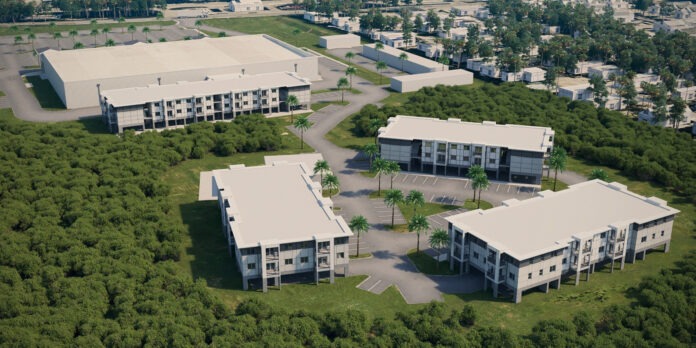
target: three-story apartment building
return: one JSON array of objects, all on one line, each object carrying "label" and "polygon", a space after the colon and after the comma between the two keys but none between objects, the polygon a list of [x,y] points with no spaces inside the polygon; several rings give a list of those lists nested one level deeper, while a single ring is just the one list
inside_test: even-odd
[{"label": "three-story apartment building", "polygon": [[568,189],[559,192],[543,191],[537,197],[523,201],[511,200],[503,202],[503,206],[485,211],[478,210],[448,217],[451,241],[450,256],[450,268],[458,267],[461,272],[468,272],[471,266],[484,273],[484,288],[491,286],[495,297],[501,291],[510,291],[516,303],[521,301],[522,293],[526,290],[538,287],[547,292],[550,287],[559,287],[563,276],[575,276],[575,285],[580,281],[581,272],[586,272],[588,281],[597,264],[609,264],[612,273],[617,262],[622,270],[626,261],[632,262],[637,258],[645,259],[647,250],[664,246],[664,252],[669,251],[673,220],[679,211],[668,206],[665,201],[655,197],[647,198],[628,191],[625,185],[594,180],[570,186]]},{"label": "three-story apartment building", "polygon": [[516,125],[498,125],[494,122],[472,123],[455,119],[443,120],[432,118],[400,115],[389,119],[386,127],[380,128],[378,138],[381,158],[399,163],[403,170],[454,176],[465,176],[472,165],[481,165],[491,178],[499,180],[537,185],[541,183],[544,159],[552,149],[554,132],[551,128]]},{"label": "three-story apartment building", "polygon": [[[222,227],[229,253],[234,256],[243,280],[243,288],[247,290],[250,284],[259,284],[265,293],[269,285],[280,287],[283,277],[299,274],[310,275],[317,283],[322,278],[327,278],[333,283],[336,269],[342,269],[344,275],[348,273],[349,263],[349,238],[353,234],[342,217],[334,215],[332,200],[322,197],[320,184],[311,180],[311,171],[302,163],[276,162],[272,165],[252,167],[234,165],[226,169],[213,171],[213,191],[216,192],[221,213]],[[274,197],[285,197],[281,201],[264,194],[272,191]]]},{"label": "three-story apartment building", "polygon": [[234,74],[211,76],[204,81],[184,82],[167,85],[157,85],[105,91],[99,91],[100,103],[104,121],[112,132],[121,133],[129,128],[137,131],[166,129],[198,122],[213,121],[232,121],[237,115],[254,113],[269,114],[289,111],[290,107],[287,102],[288,95],[297,96],[298,104],[292,107],[296,109],[309,109],[311,94],[309,81],[289,72],[255,75],[244,75]]}]

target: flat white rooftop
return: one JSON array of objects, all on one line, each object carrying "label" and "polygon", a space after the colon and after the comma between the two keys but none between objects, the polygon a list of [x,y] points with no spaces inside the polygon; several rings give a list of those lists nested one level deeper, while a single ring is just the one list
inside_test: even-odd
[{"label": "flat white rooftop", "polygon": [[227,169],[213,171],[214,182],[218,189],[222,188],[229,201],[228,215],[233,216],[232,228],[237,245],[241,248],[260,246],[259,244],[273,244],[332,237],[352,236],[352,233],[342,217],[333,215],[331,199],[321,197],[319,190],[314,188],[318,183],[313,182],[309,176],[309,170],[299,163],[277,163],[272,166],[257,166],[253,167],[233,166]]},{"label": "flat white rooftop", "polygon": [[397,115],[388,120],[388,125],[379,129],[379,138],[384,138],[406,140],[436,140],[454,143],[475,144],[504,147],[511,149],[540,152],[545,152],[554,142],[548,138],[554,135],[552,128],[520,125],[499,125],[494,122],[485,122],[481,123],[463,122],[458,119],[441,120],[434,118]]},{"label": "flat white rooftop", "polygon": [[470,77],[469,76],[473,77],[473,73],[465,70],[458,69],[454,70],[438,71],[434,72],[417,74],[409,75],[398,75],[391,78],[398,81],[418,81],[449,77],[456,77],[461,75],[462,79]]},{"label": "flat white rooftop", "polygon": [[264,156],[264,161],[266,165],[272,165],[275,163],[285,162],[290,163],[302,163],[308,171],[310,171],[309,175],[313,175],[313,169],[316,162],[323,159],[322,153],[308,153],[306,154],[282,155]]},{"label": "flat white rooftop", "polygon": [[224,67],[245,64],[251,64],[303,58],[302,54],[284,47],[273,39],[264,35],[245,35],[222,38],[210,38],[145,44],[141,43],[131,45],[62,51],[48,50],[43,53],[58,73],[63,81],[68,82],[162,73],[198,69]]},{"label": "flat white rooftop", "polygon": [[175,84],[161,85],[152,85],[144,87],[137,87],[104,91],[101,93],[103,97],[107,98],[108,102],[115,107],[137,105],[159,100],[169,100],[239,91],[247,91],[253,89],[258,89],[284,87],[294,87],[306,85],[310,85],[309,81],[289,72],[252,75],[230,74],[210,76],[207,80],[190,82],[182,81]]},{"label": "flat white rooftop", "polygon": [[647,198],[628,191],[624,185],[594,180],[570,186],[567,190],[557,192],[547,191],[540,192],[539,196],[522,201],[512,200],[503,203],[508,205],[484,211],[478,210],[451,216],[445,219],[466,232],[470,232],[500,250],[521,261],[549,251],[561,249],[571,241],[573,236],[584,237],[609,230],[611,224],[648,222],[680,212],[667,206],[665,201],[653,197]]},{"label": "flat white rooftop", "polygon": [[[427,59],[407,52],[402,50],[397,49],[387,45],[384,45],[384,47],[381,51],[390,55],[394,57],[399,57],[402,53],[406,53],[408,57],[407,61],[412,62],[425,67],[436,68],[440,68],[441,64],[433,60]],[[370,47],[374,50],[375,44],[365,44],[364,46]]]}]

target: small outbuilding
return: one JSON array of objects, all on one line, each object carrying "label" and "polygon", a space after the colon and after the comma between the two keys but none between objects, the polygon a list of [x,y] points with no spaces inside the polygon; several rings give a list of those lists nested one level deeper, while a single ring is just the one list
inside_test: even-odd
[{"label": "small outbuilding", "polygon": [[522,70],[523,74],[522,78],[524,82],[531,83],[544,81],[545,77],[546,71],[540,68],[536,67],[529,67],[531,68],[526,68]]},{"label": "small outbuilding", "polygon": [[322,48],[331,49],[350,48],[360,46],[360,37],[356,35],[352,34],[345,34],[343,35],[336,35],[324,36],[320,37],[319,44]]},{"label": "small outbuilding", "polygon": [[432,87],[438,85],[446,85],[450,86],[463,85],[469,85],[473,83],[473,73],[463,70],[457,70],[439,71],[435,72],[411,75],[396,76],[391,78],[391,88],[396,91],[402,93],[416,91],[424,87]]}]

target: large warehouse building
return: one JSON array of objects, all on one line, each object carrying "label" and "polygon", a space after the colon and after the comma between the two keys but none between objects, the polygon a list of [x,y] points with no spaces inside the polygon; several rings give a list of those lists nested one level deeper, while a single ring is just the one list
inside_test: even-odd
[{"label": "large warehouse building", "polygon": [[302,77],[311,80],[321,79],[318,72],[318,57],[303,51],[289,44],[266,35],[248,35],[223,38],[192,40],[77,50],[61,51],[50,50],[41,54],[42,76],[48,79],[68,109],[99,106],[99,99],[97,85],[103,90],[108,90],[147,86],[154,84],[171,84],[180,81],[203,81],[207,76],[223,74],[249,74],[253,75],[274,72],[293,72]]}]

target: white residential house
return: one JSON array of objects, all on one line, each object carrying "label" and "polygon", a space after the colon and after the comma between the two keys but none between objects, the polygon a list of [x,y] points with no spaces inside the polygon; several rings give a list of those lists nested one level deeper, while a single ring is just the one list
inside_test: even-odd
[{"label": "white residential house", "polygon": [[[645,82],[651,84],[656,84],[660,82],[661,80],[659,75],[653,74],[636,74],[633,79],[635,89],[640,91],[640,87],[643,82]],[[620,85],[619,81],[616,81],[613,86],[616,88],[620,87]]]},{"label": "white residential house", "polygon": [[554,26],[546,25],[545,23],[542,33],[545,35],[552,35],[559,34],[560,32],[560,27],[558,26]]},{"label": "white residential house", "polygon": [[676,88],[676,91],[672,94],[678,96],[683,100],[689,103],[696,100],[696,86],[693,86],[689,87],[682,87]]},{"label": "white residential house", "polygon": [[484,58],[470,58],[466,60],[466,69],[472,71],[476,72],[480,72],[481,70],[481,66],[485,63]]},{"label": "white residential house", "polygon": [[423,37],[418,39],[417,45],[417,49],[423,53],[425,57],[429,58],[434,59],[441,56],[444,50],[443,45],[435,42],[432,38],[428,37]]},{"label": "white residential house", "polygon": [[263,11],[264,7],[261,0],[235,0],[231,1],[230,0],[229,9],[232,12],[244,12],[259,11]]},{"label": "white residential house", "polygon": [[501,81],[508,82],[513,82],[522,81],[523,77],[523,72],[521,71],[517,72],[513,72],[501,71],[499,74]]},{"label": "white residential house", "polygon": [[383,31],[380,34],[379,39],[384,45],[389,46],[395,48],[402,48],[411,47],[416,43],[415,37],[416,36],[412,37],[409,43],[405,43],[402,32],[391,31],[387,32]]},{"label": "white residential house", "polygon": [[493,62],[488,62],[481,65],[481,67],[480,72],[481,76],[485,76],[490,78],[497,79],[501,78],[501,72],[497,65],[495,61],[491,61]]},{"label": "white residential house", "polygon": [[579,100],[592,101],[594,97],[591,88],[590,84],[577,84],[579,85],[564,86],[558,88],[558,97],[566,97],[572,100]]},{"label": "white residential house", "polygon": [[620,96],[612,94],[607,97],[607,102],[606,100],[605,107],[606,109],[618,111],[623,109],[624,107],[623,103],[624,101]]},{"label": "white residential house", "polygon": [[478,13],[483,10],[485,10],[485,6],[480,5],[476,4],[472,4],[470,5],[454,6],[449,10],[457,16],[469,16],[476,17],[477,13]]},{"label": "white residential house", "polygon": [[475,210],[447,217],[450,240],[450,269],[468,273],[472,267],[484,274],[484,290],[491,286],[495,298],[502,292],[511,294],[515,303],[521,302],[524,291],[536,288],[548,293],[550,287],[559,288],[564,276],[575,275],[575,285],[579,284],[581,273],[586,272],[587,282],[598,264],[609,264],[608,269],[613,273],[617,263],[622,271],[626,261],[633,262],[637,259],[646,260],[646,251],[658,248],[669,252],[673,223],[679,211],[668,206],[667,202],[656,197],[647,198],[628,191],[625,185],[593,180],[573,185],[562,191],[554,192],[548,190],[537,193],[536,197],[520,201],[516,199],[504,201],[502,206],[487,210]]},{"label": "white residential house", "polygon": [[[652,110],[643,110],[639,112],[638,117],[639,121],[644,121],[656,126],[667,127],[674,127],[670,120],[665,120],[658,122],[655,121],[654,116]],[[677,126],[677,128],[681,128],[692,127],[696,122],[696,114],[691,109],[687,107],[684,113],[684,120],[680,122]],[[668,105],[668,111],[672,107]]]},{"label": "white residential house", "polygon": [[580,61],[576,63],[576,67],[575,69],[571,71],[566,71],[569,73],[575,75],[584,75],[588,74],[590,68],[593,68],[598,67],[604,65],[604,63],[600,61]]},{"label": "white residential house", "polygon": [[[342,270],[347,276],[349,264],[349,239],[353,234],[342,217],[334,215],[332,199],[322,197],[321,185],[310,178],[311,170],[302,163],[275,162],[271,165],[248,167],[241,165],[232,165],[228,169],[214,170],[212,174],[212,188],[221,213],[222,231],[229,254],[235,257],[237,266],[242,276],[244,291],[250,286],[259,286],[266,293],[268,286],[280,286],[284,277],[297,274],[309,274],[317,283],[323,278],[334,282],[335,270]],[[261,192],[272,192],[283,200],[265,199]]]},{"label": "white residential house", "polygon": [[522,69],[523,74],[522,79],[524,82],[531,83],[540,82],[545,80],[545,77],[546,71],[543,69],[535,67],[528,67],[530,68],[526,68]]},{"label": "white residential house", "polygon": [[438,33],[438,37],[450,39],[456,41],[462,40],[466,40],[468,31],[468,27],[458,27],[456,28],[451,28],[448,32],[444,30],[439,30]]},{"label": "white residential house", "polygon": [[336,16],[331,19],[331,25],[339,29],[350,33],[355,32],[360,32],[360,19],[358,18],[351,19],[350,17],[340,17]]},{"label": "white residential house", "polygon": [[623,71],[615,65],[603,65],[599,66],[588,67],[588,75],[590,78],[596,75],[601,76],[603,80],[607,80],[613,74],[617,76],[622,75]]},{"label": "white residential house", "polygon": [[330,23],[330,18],[321,13],[317,12],[309,11],[305,11],[303,15],[304,20],[309,22],[312,23],[317,24]]}]

